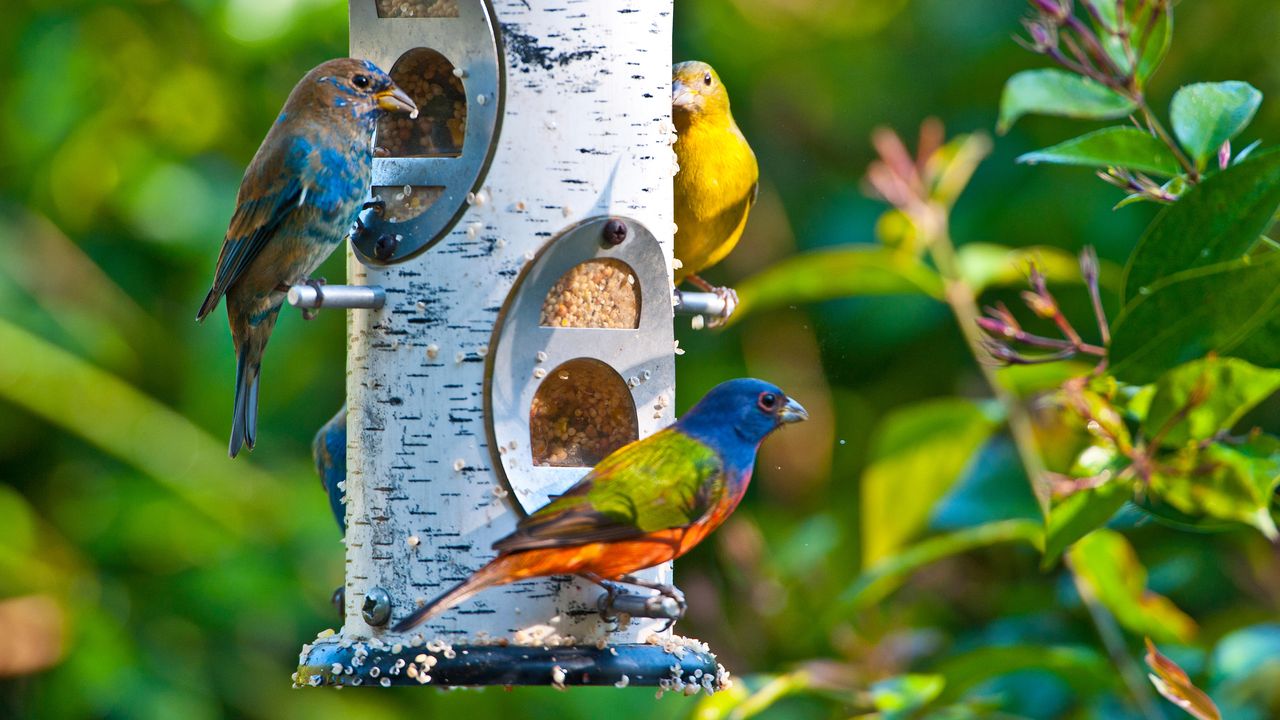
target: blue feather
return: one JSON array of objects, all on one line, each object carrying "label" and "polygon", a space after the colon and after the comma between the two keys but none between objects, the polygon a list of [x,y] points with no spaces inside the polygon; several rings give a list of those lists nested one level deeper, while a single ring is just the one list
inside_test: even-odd
[{"label": "blue feather", "polygon": [[296,85],[245,173],[211,287],[196,317],[202,321],[225,295],[237,358],[236,398],[230,452],[233,458],[242,446],[254,446],[260,361],[286,295],[282,288],[305,279],[341,243],[369,187],[371,175],[371,134],[380,109],[379,98],[391,92],[410,110],[404,94],[387,75],[366,60],[341,59],[323,63]]}]

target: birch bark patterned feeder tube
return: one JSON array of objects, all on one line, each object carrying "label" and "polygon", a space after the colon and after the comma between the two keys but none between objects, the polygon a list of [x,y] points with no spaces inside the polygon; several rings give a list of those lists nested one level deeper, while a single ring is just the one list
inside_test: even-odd
[{"label": "birch bark patterned feeder tube", "polygon": [[[389,629],[495,556],[491,544],[511,531],[519,519],[580,479],[604,454],[674,422],[672,247],[671,0],[630,3],[624,13],[611,3],[448,0],[351,0],[351,54],[420,78],[410,91],[429,118],[378,129],[372,194],[385,205],[353,238],[348,282],[385,288],[385,306],[351,311],[348,332],[345,608],[343,627],[304,647],[295,681],[301,685],[648,685],[683,691],[719,689],[725,677],[706,645],[665,631],[670,602],[629,600],[602,613],[600,587],[571,576],[528,581],[489,589],[402,634]],[[672,583],[668,564],[639,573],[647,582]],[[627,608],[638,616],[606,621]]]}]

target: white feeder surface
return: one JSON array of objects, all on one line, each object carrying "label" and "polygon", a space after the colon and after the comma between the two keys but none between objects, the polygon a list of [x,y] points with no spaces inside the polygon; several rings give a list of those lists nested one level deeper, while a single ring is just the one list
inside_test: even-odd
[{"label": "white feeder surface", "polygon": [[[661,0],[630,3],[624,14],[612,2],[496,0],[494,5],[506,44],[506,100],[498,148],[480,192],[446,238],[415,259],[385,268],[369,268],[348,255],[349,282],[385,287],[385,308],[351,311],[348,327],[347,571],[345,624],[332,642],[358,642],[369,637],[407,644],[441,639],[455,645],[504,639],[512,643],[558,644],[570,638],[580,644],[645,642],[664,622],[639,618],[611,634],[596,614],[570,614],[593,606],[600,590],[589,582],[538,580],[489,589],[401,637],[366,624],[360,613],[367,588],[385,588],[396,607],[391,624],[408,614],[405,603],[430,600],[494,557],[490,544],[515,528],[517,500],[500,488],[487,438],[484,404],[485,361],[496,318],[521,268],[561,229],[594,215],[625,215],[647,226],[671,259],[673,154],[670,96],[672,2]],[[673,421],[673,407],[640,407],[642,436]],[[672,580],[670,564],[644,572],[643,577],[668,584]],[[674,396],[673,386],[646,389],[665,398]],[[448,58],[464,71],[467,59]],[[362,45],[353,30],[353,54]],[[642,291],[669,293],[669,286]]]}]

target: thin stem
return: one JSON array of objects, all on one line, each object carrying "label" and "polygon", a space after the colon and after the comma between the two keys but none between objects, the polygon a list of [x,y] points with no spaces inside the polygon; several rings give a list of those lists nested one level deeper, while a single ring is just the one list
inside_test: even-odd
[{"label": "thin stem", "polygon": [[1005,409],[1012,438],[1042,512],[1047,516],[1050,499],[1050,490],[1030,419],[1026,409],[1000,382],[993,364],[980,361],[988,355],[983,348],[983,335],[977,322],[980,315],[974,294],[961,275],[953,243],[949,233],[946,209],[930,206],[928,214],[933,217],[931,237],[928,241],[927,246],[944,282],[946,301],[951,308],[962,333],[986,380],[997,399]]},{"label": "thin stem", "polygon": [[1099,286],[1096,281],[1088,283],[1088,288],[1091,304],[1095,315],[1095,319],[1099,330],[1103,346],[1110,346],[1110,333],[1109,324],[1102,303]]},{"label": "thin stem", "polygon": [[[978,309],[974,294],[960,274],[953,244],[949,234],[946,213],[939,208],[933,208],[935,230],[927,245],[944,281],[946,298],[975,357],[981,359],[983,355],[982,337],[977,323]],[[1163,719],[1139,667],[1129,654],[1113,618],[1096,600],[1072,568],[1071,576],[1084,601],[1106,650],[1146,720],[1159,720]],[[978,363],[997,400],[1005,407],[1012,437],[1042,511],[1047,515],[1051,490],[1050,477],[1043,464],[1028,415],[1024,407],[999,381],[994,367],[987,363]]]},{"label": "thin stem", "polygon": [[1164,715],[1157,706],[1150,687],[1140,667],[1130,654],[1114,618],[1099,602],[1090,587],[1084,582],[1071,566],[1069,557],[1066,562],[1078,593],[1086,607],[1113,664],[1117,669],[1144,717],[1148,720],[1163,720]]},{"label": "thin stem", "polygon": [[1087,46],[1091,53],[1096,57],[1099,64],[1107,76],[1112,77],[1120,74],[1119,69],[1103,48],[1091,29],[1072,14],[1065,19],[1066,23]]},{"label": "thin stem", "polygon": [[1195,166],[1160,122],[1147,103],[1145,98],[1140,95],[1135,98],[1148,126],[1157,136],[1163,142],[1169,147],[1180,164],[1188,174],[1188,181],[1192,183],[1198,183],[1200,179],[1199,173]]}]

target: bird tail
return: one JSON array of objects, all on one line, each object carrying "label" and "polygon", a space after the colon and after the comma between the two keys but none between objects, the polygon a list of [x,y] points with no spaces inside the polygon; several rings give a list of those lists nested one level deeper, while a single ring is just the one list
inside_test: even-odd
[{"label": "bird tail", "polygon": [[197,322],[202,322],[217,306],[222,295],[215,286],[210,289],[199,310],[196,317]]},{"label": "bird tail", "polygon": [[512,575],[509,571],[509,561],[513,556],[501,555],[490,562],[463,581],[420,608],[411,615],[398,623],[392,628],[395,633],[404,633],[427,620],[470,598],[486,588],[511,582],[520,578]]},{"label": "bird tail", "polygon": [[246,342],[241,345],[237,354],[236,388],[233,415],[233,421],[229,449],[229,457],[236,457],[242,446],[252,451],[256,441],[261,349],[255,351],[253,342]]}]

